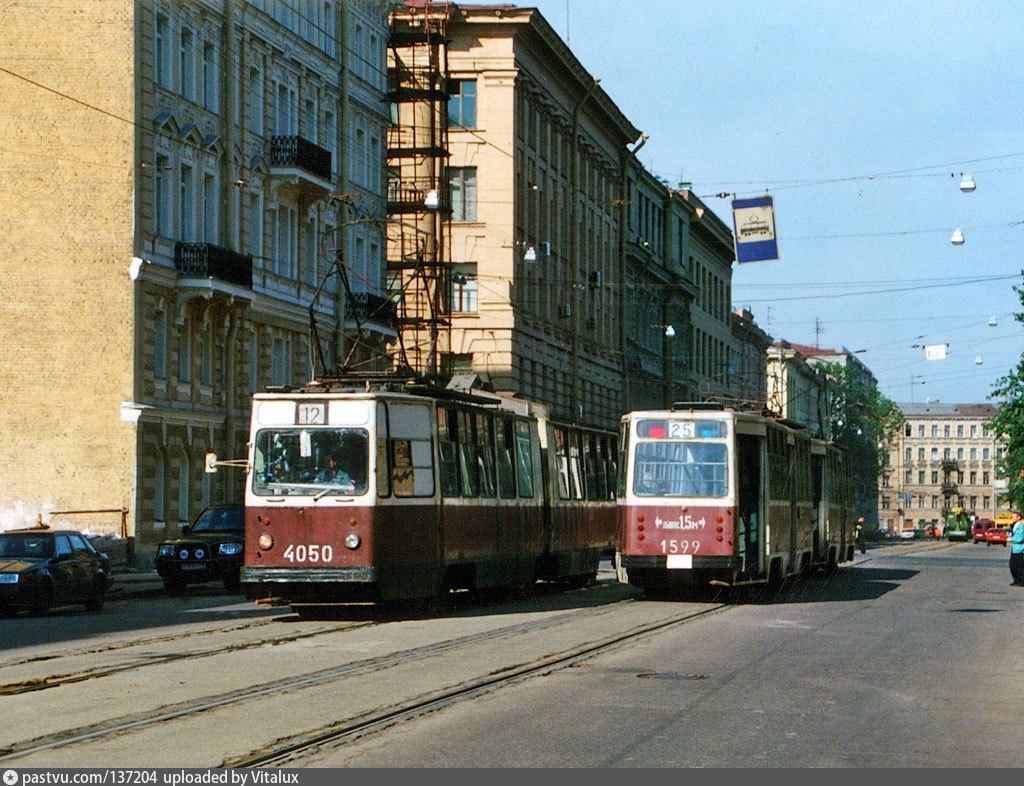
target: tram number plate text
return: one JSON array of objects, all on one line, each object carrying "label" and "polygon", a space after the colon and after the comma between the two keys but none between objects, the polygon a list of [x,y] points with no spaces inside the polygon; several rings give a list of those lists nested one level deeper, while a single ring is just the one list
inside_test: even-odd
[{"label": "tram number plate text", "polygon": [[692,556],[699,550],[700,540],[688,540],[664,539],[661,545],[662,554],[666,554],[666,569],[692,569]]},{"label": "tram number plate text", "polygon": [[333,550],[332,546],[315,544],[309,545],[302,544],[298,545],[290,544],[282,554],[282,558],[287,561],[295,563],[330,563],[333,558]]}]

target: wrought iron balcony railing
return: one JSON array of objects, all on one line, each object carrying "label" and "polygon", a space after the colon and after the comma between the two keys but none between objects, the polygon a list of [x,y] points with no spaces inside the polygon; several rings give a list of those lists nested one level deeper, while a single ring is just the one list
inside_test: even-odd
[{"label": "wrought iron balcony railing", "polygon": [[277,167],[288,166],[302,169],[325,181],[331,181],[332,171],[332,157],[329,151],[300,136],[273,136],[271,140],[270,167]]},{"label": "wrought iron balcony railing", "polygon": [[357,319],[392,325],[395,320],[396,311],[394,302],[389,299],[370,293],[362,292],[358,293],[352,293],[345,299],[345,319]]},{"label": "wrought iron balcony railing", "polygon": [[191,243],[177,242],[175,246],[175,267],[183,276],[197,278],[210,278],[250,289],[252,288],[252,256],[242,254],[208,243]]}]

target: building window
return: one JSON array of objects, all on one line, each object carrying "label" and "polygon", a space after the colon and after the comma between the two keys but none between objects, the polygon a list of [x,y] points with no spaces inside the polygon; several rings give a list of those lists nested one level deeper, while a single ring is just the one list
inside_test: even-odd
[{"label": "building window", "polygon": [[208,386],[212,384],[212,344],[209,327],[205,325],[201,328],[200,337],[200,383]]},{"label": "building window", "polygon": [[203,82],[203,107],[216,113],[219,109],[218,98],[218,78],[216,64],[216,51],[213,43],[205,42],[203,48],[202,78]]},{"label": "building window", "polygon": [[906,448],[905,449],[905,461],[909,463],[912,459],[912,448],[908,447]]},{"label": "building window", "polygon": [[249,249],[257,265],[262,268],[263,246],[262,194],[254,193],[249,195]]},{"label": "building window", "polygon": [[965,456],[965,453],[964,448],[960,447],[961,448],[957,448],[957,460],[960,461],[964,460]]},{"label": "building window", "polygon": [[969,483],[972,485],[976,484],[977,480],[977,472],[973,471],[969,473]]},{"label": "building window", "polygon": [[203,233],[203,242],[215,244],[219,244],[218,219],[218,202],[215,176],[206,173],[203,182],[202,209]]},{"label": "building window", "polygon": [[933,447],[930,452],[930,461],[938,461],[938,449]]},{"label": "building window", "polygon": [[278,338],[273,341],[272,362],[272,376],[274,385],[285,385],[289,383],[290,379],[290,367],[291,363],[290,342],[286,339]]},{"label": "building window", "polygon": [[251,69],[249,76],[249,119],[251,131],[260,136],[264,135],[264,93],[262,72],[258,69]]},{"label": "building window", "polygon": [[171,177],[169,161],[167,156],[157,155],[154,166],[154,223],[153,227],[154,235],[161,237],[169,237],[171,233]]},{"label": "building window", "polygon": [[987,462],[990,458],[990,449],[986,447],[982,449],[982,460]]},{"label": "building window", "polygon": [[188,100],[195,100],[195,88],[194,81],[195,69],[193,36],[191,30],[183,29],[180,35],[180,94]]},{"label": "building window", "polygon": [[477,266],[475,262],[465,264],[455,264],[452,268],[452,286],[451,309],[452,313],[477,313]]},{"label": "building window", "polygon": [[989,478],[989,472],[986,471],[982,473],[982,484],[984,485],[988,485],[990,481]]},{"label": "building window", "polygon": [[931,507],[933,508],[937,508],[939,507],[938,496],[936,495],[932,495],[931,498]]},{"label": "building window", "polygon": [[181,171],[179,209],[180,230],[179,235],[181,240],[185,242],[195,242],[195,203],[193,169],[186,165],[182,165]]},{"label": "building window", "polygon": [[187,454],[180,461],[179,465],[178,480],[178,517],[179,525],[189,524],[189,513],[190,475]]},{"label": "building window", "polygon": [[925,435],[925,427],[923,424],[919,424],[918,429],[918,437],[922,439]]},{"label": "building window", "polygon": [[289,207],[279,205],[276,211],[271,211],[275,219],[275,273],[283,277],[295,279],[297,275],[297,253],[295,240],[297,229],[297,211]]},{"label": "building window", "polygon": [[912,437],[912,426],[908,421],[905,425],[904,433],[906,437]]},{"label": "building window", "polygon": [[972,424],[970,427],[970,436],[973,440],[978,437],[978,428],[976,424]]},{"label": "building window", "polygon": [[157,528],[163,528],[165,519],[165,484],[166,480],[165,476],[166,466],[162,450],[157,450],[155,456],[153,502],[153,508],[154,526]]},{"label": "building window", "polygon": [[982,499],[982,507],[987,510],[990,506],[990,497],[988,496],[983,496]]},{"label": "building window", "polygon": [[887,496],[882,496],[881,501],[881,507],[884,509],[888,509],[890,506],[890,498]]},{"label": "building window", "polygon": [[301,239],[302,249],[302,265],[304,270],[306,283],[312,286],[316,285],[318,281],[318,263],[316,243],[316,221],[312,219],[304,225]]},{"label": "building window", "polygon": [[973,447],[969,449],[969,461],[977,461],[977,448]]},{"label": "building window", "polygon": [[938,425],[936,424],[932,424],[931,427],[931,437],[933,438],[937,438],[938,436]]},{"label": "building window", "polygon": [[957,431],[956,433],[957,437],[963,437],[964,435],[964,425],[962,424],[958,424],[957,427]]},{"label": "building window", "polygon": [[949,424],[945,424],[943,428],[943,436],[947,438],[951,437],[951,427]]},{"label": "building window", "polygon": [[167,17],[162,15],[157,15],[155,20],[154,39],[154,80],[159,86],[167,89],[171,88],[171,61],[170,57],[171,45],[169,41],[169,21]]},{"label": "building window", "polygon": [[450,94],[448,105],[448,117],[450,125],[460,128],[476,128],[476,80],[455,80],[449,82]]},{"label": "building window", "polygon": [[157,379],[166,379],[166,352],[167,330],[167,319],[165,311],[159,309],[155,312],[154,319],[154,377]]},{"label": "building window", "polygon": [[249,350],[249,368],[248,372],[249,378],[249,392],[254,393],[258,387],[258,363],[259,353],[258,334],[256,330],[253,330],[250,335]]},{"label": "building window", "polygon": [[933,470],[931,473],[931,483],[933,484],[938,483],[939,480],[938,475],[938,471]]},{"label": "building window", "polygon": [[456,221],[476,221],[476,167],[451,167],[450,172],[450,199],[452,210],[451,220]]},{"label": "building window", "polygon": [[190,350],[191,336],[191,323],[187,318],[180,328],[178,348],[178,382],[187,383],[191,381],[191,354]]}]

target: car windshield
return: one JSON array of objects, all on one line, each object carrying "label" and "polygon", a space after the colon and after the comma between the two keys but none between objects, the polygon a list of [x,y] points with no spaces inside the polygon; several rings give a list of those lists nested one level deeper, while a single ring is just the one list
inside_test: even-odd
[{"label": "car windshield", "polygon": [[46,535],[40,535],[25,533],[1,533],[0,538],[0,558],[19,558],[40,559],[52,557],[54,553],[53,539]]},{"label": "car windshield", "polygon": [[221,531],[244,532],[244,508],[240,507],[215,508],[204,511],[197,520],[192,528],[191,532]]}]

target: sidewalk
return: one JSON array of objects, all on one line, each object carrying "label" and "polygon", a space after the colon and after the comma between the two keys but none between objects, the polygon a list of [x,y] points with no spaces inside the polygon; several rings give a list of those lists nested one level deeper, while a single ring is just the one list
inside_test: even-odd
[{"label": "sidewalk", "polygon": [[107,598],[112,600],[143,597],[159,594],[165,594],[162,580],[156,571],[136,572],[118,572],[118,566],[114,566],[111,576],[107,594]]}]

